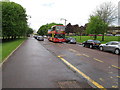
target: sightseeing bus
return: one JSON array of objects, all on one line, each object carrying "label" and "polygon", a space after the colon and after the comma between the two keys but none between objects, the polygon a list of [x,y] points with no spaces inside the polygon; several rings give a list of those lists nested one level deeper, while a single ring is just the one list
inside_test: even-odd
[{"label": "sightseeing bus", "polygon": [[66,41],[65,36],[65,26],[63,25],[55,25],[51,27],[52,28],[48,30],[48,40],[54,42],[65,42]]}]

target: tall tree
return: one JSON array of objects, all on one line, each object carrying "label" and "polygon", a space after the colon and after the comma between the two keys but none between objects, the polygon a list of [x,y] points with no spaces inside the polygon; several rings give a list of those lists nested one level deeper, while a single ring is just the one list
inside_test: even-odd
[{"label": "tall tree", "polygon": [[[111,24],[117,19],[118,11],[117,7],[110,2],[105,2],[103,3],[98,7],[94,13],[94,15],[96,15],[100,17],[104,22],[105,24],[106,22],[109,26]],[[103,36],[102,40],[104,41],[104,34],[103,32]],[[107,31],[107,26],[105,29],[106,33]]]},{"label": "tall tree", "polygon": [[97,35],[98,34],[103,34],[105,31],[104,27],[105,28],[106,28],[108,24],[107,23],[103,23],[105,22],[98,16],[90,16],[89,22],[87,26],[87,30],[86,28],[88,34],[95,34],[94,38],[96,41]]},{"label": "tall tree", "polygon": [[84,31],[85,27],[83,26],[78,27],[80,28],[79,31],[80,35],[80,39],[81,41],[82,32]]},{"label": "tall tree", "polygon": [[28,27],[27,31],[26,35],[27,33],[27,37],[29,34],[33,34],[33,32],[34,32],[32,28]]},{"label": "tall tree", "polygon": [[73,32],[73,29],[71,23],[70,23],[66,25],[65,32],[68,34]]},{"label": "tall tree", "polygon": [[16,36],[22,36],[26,34],[27,26],[28,28],[27,24],[27,20],[26,16],[27,17],[25,9],[20,5],[16,3],[12,2],[2,2],[2,15],[3,13],[2,18],[2,31],[3,29],[2,34],[3,37],[7,37],[10,38],[8,37],[16,38]]}]

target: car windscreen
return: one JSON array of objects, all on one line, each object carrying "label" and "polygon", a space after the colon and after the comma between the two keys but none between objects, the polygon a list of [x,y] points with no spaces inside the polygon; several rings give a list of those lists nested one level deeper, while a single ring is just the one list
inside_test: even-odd
[{"label": "car windscreen", "polygon": [[95,43],[102,43],[100,41],[94,40]]},{"label": "car windscreen", "polygon": [[70,39],[75,41],[75,38],[72,38]]}]

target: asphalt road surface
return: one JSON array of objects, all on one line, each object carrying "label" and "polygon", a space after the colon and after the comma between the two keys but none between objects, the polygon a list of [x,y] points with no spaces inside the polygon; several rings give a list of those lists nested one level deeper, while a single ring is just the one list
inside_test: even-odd
[{"label": "asphalt road surface", "polygon": [[112,53],[108,52],[103,52],[95,49],[91,49],[80,46],[82,45],[74,44],[58,43],[49,42],[47,39],[46,41],[42,42],[40,42],[46,49],[54,54],[54,55],[59,56],[60,56],[66,60],[81,71],[86,75],[90,77],[93,80],[97,82],[101,85],[106,88],[118,88],[119,86],[120,72],[119,74],[120,67],[118,63],[120,63],[120,61],[118,61],[120,57],[119,55],[116,55]]},{"label": "asphalt road surface", "polygon": [[88,83],[84,78],[77,75],[64,64],[60,59],[50,52],[45,48],[42,46],[41,42],[38,41],[33,38],[30,38],[24,42],[13,54],[4,64],[2,68],[2,72],[3,80],[2,78],[3,83],[2,84],[3,88],[60,88],[60,84],[58,84],[59,82],[72,81],[70,82],[75,81],[79,82],[80,87],[83,88],[91,88],[91,87]]},{"label": "asphalt road surface", "polygon": [[[33,38],[29,38],[28,40],[24,42],[22,46],[11,56],[3,66],[3,88],[59,88],[58,82],[63,81],[74,81],[72,80],[78,81],[81,87],[84,88],[90,88],[89,84],[93,86],[93,87],[95,86],[91,84],[91,81],[93,80],[101,85],[106,88],[118,88],[119,86],[118,82],[120,77],[118,73],[120,69],[119,65],[118,64],[118,60],[119,56],[108,52],[103,52],[95,49],[91,49],[83,47],[77,44],[56,43],[50,42],[46,39],[44,40],[46,41],[38,41]],[[79,74],[75,72],[66,66],[61,59],[65,60],[68,62],[83,73],[86,75],[82,75],[80,72]],[[92,80],[90,80],[85,79],[88,75]]]}]

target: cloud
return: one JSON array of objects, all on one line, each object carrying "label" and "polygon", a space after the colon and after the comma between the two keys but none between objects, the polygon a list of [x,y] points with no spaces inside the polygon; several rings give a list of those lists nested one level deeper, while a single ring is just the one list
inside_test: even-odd
[{"label": "cloud", "polygon": [[42,4],[42,6],[49,7],[51,7],[55,5],[55,3],[53,2],[51,3],[46,3]]}]

